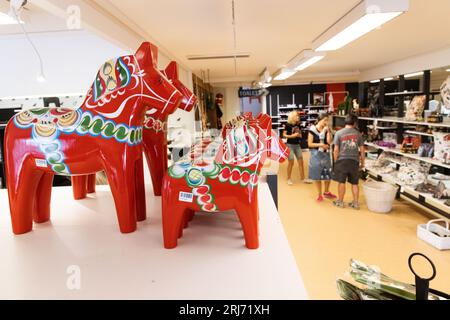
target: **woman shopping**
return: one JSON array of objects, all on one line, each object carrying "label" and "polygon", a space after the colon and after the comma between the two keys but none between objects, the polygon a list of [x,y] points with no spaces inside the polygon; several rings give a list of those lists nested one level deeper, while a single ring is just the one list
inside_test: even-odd
[{"label": "woman shopping", "polygon": [[[329,115],[325,113],[319,115],[316,125],[311,125],[308,136],[308,146],[310,150],[309,175],[309,178],[315,182],[318,193],[317,201],[322,202],[324,198],[333,199],[337,197],[330,192],[330,186],[332,170],[331,167],[331,159],[330,148],[332,141],[332,135],[328,127]],[[322,188],[322,180],[324,183],[324,190]]]},{"label": "woman shopping", "polygon": [[293,182],[291,178],[292,172],[294,165],[294,155],[298,163],[301,181],[305,183],[312,183],[309,179],[305,180],[304,167],[301,147],[300,142],[302,136],[299,124],[300,120],[299,115],[297,111],[293,111],[289,113],[287,123],[283,132],[283,137],[287,139],[287,146],[290,150],[288,161],[288,166],[287,170],[288,178],[287,185],[293,185]]}]

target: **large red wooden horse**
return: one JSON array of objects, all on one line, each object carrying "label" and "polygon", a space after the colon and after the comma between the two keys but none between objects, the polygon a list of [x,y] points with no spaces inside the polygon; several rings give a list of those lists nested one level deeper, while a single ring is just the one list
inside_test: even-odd
[{"label": "large red wooden horse", "polygon": [[5,136],[5,154],[7,181],[13,232],[17,235],[31,231],[33,220],[38,224],[50,220],[50,203],[52,182],[54,174],[69,175],[86,175],[105,170],[114,198],[120,229],[124,233],[132,232],[136,230],[137,202],[145,202],[145,194],[137,188],[136,177],[143,177],[142,165],[138,165],[142,160],[142,126],[148,105],[170,113],[175,111],[181,101],[182,95],[157,68],[156,61],[157,48],[149,43],[143,43],[135,55],[124,56],[107,62],[101,67],[93,84],[83,104],[79,109],[49,108],[34,109],[22,112],[13,117],[7,125]]},{"label": "large red wooden horse", "polygon": [[171,166],[164,178],[162,200],[164,246],[169,249],[177,246],[177,238],[181,237],[183,229],[196,211],[213,212],[235,210],[239,217],[243,230],[247,248],[254,249],[259,247],[258,232],[258,206],[257,191],[258,177],[264,162],[268,158],[282,162],[289,156],[289,150],[271,128],[272,124],[270,117],[266,115],[259,115],[255,120],[247,115],[227,125],[227,132],[223,141],[204,141],[192,149],[191,154]]},{"label": "large red wooden horse", "polygon": [[[165,110],[154,108],[149,109],[146,113],[145,121],[143,127],[143,149],[151,175],[154,193],[155,196],[160,196],[163,177],[168,165],[167,120],[171,110]],[[178,108],[188,112],[191,111],[197,102],[197,98],[179,79],[177,62],[171,61],[165,70],[160,70],[183,96],[180,104]],[[85,198],[87,193],[95,193],[95,173],[87,178],[80,176],[72,178],[75,199],[80,199]],[[145,220],[145,215],[138,214],[138,221]],[[139,182],[144,189],[144,181]],[[139,209],[137,213],[143,213]]]}]

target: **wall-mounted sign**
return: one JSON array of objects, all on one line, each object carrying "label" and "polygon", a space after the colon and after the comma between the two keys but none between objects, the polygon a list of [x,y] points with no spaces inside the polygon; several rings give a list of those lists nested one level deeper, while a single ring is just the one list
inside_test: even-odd
[{"label": "wall-mounted sign", "polygon": [[241,87],[238,92],[239,98],[252,97],[259,97],[263,95],[268,91],[264,89],[244,89]]}]

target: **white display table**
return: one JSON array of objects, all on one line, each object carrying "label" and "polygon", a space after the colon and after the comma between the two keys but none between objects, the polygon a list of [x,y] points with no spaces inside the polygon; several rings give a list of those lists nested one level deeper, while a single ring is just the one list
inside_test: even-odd
[{"label": "white display table", "polygon": [[[208,214],[198,213],[180,240],[177,249],[167,250],[163,248],[162,240],[160,198],[152,195],[151,186],[147,186],[147,204],[148,220],[138,224],[138,231],[130,234],[120,234],[113,202],[108,186],[100,186],[96,195],[81,201],[73,201],[71,188],[53,188],[52,201],[52,222],[35,226],[33,232],[15,237],[11,230],[6,189],[0,191],[0,299],[306,299],[307,295],[279,217],[272,200],[267,184],[261,183],[259,190],[261,223],[260,250],[246,250],[240,223],[234,213]],[[77,290],[68,289],[67,282],[71,283],[79,267],[81,289]]]}]

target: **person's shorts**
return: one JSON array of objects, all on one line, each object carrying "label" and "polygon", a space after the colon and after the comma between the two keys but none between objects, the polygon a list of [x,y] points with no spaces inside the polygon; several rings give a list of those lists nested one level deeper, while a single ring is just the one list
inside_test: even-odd
[{"label": "person's shorts", "polygon": [[334,180],[340,183],[344,183],[348,182],[353,185],[357,185],[359,182],[359,162],[351,159],[343,159],[337,161],[334,165]]},{"label": "person's shorts", "polygon": [[288,159],[289,161],[294,160],[294,155],[297,160],[303,159],[302,158],[302,152],[301,148],[299,144],[286,144],[290,151],[290,153]]}]

